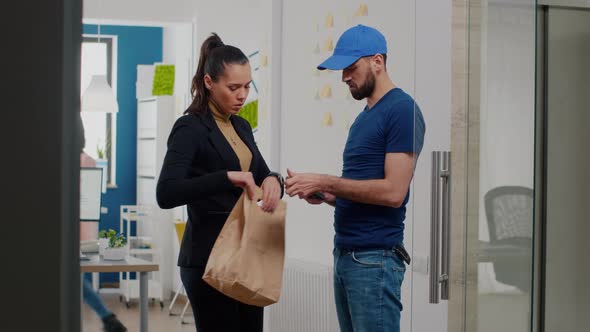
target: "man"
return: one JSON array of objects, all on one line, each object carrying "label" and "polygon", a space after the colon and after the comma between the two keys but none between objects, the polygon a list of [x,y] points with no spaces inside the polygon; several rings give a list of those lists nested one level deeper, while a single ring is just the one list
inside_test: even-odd
[{"label": "man", "polygon": [[387,44],[384,36],[374,28],[359,25],[346,30],[338,41],[332,56],[319,65],[318,69],[342,70],[342,81],[347,84],[353,97],[358,100],[366,99],[367,105],[351,126],[343,155],[343,169],[341,177],[310,173],[298,173],[288,170],[289,177],[286,181],[287,193],[291,196],[298,196],[311,204],[327,203],[335,206],[334,273],[335,300],[341,331],[399,331],[402,306],[400,294],[405,270],[404,261],[409,264],[410,259],[402,244],[405,214],[409,193],[409,187],[418,157],[423,145],[425,125],[421,112],[411,97],[393,83],[387,74],[386,65]]}]

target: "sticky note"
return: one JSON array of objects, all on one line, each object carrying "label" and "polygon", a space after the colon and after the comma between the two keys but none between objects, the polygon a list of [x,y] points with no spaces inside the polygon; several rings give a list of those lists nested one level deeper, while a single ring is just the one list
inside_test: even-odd
[{"label": "sticky note", "polygon": [[332,89],[330,85],[328,84],[327,83],[322,89],[320,93],[320,97],[323,98],[331,98],[332,96]]},{"label": "sticky note", "polygon": [[324,48],[323,50],[326,51],[333,51],[334,47],[334,44],[332,39],[330,38],[325,41]]},{"label": "sticky note", "polygon": [[322,120],[322,125],[326,127],[331,126],[332,126],[333,122],[332,115],[330,112],[325,112],[323,117]]},{"label": "sticky note", "polygon": [[330,28],[334,27],[334,16],[332,14],[328,14],[326,17],[325,22],[325,26],[326,28]]},{"label": "sticky note", "polygon": [[361,4],[355,13],[354,17],[368,16],[368,5],[366,4]]},{"label": "sticky note", "polygon": [[174,91],[175,71],[175,65],[156,65],[155,67],[153,83],[152,88],[152,95],[173,95]]}]

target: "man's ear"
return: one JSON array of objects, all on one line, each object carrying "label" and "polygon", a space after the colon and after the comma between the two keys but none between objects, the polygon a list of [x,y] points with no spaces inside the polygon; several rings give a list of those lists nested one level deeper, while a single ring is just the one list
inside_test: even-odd
[{"label": "man's ear", "polygon": [[385,68],[385,64],[384,59],[382,54],[377,54],[372,57],[372,62],[375,67],[376,70],[384,70]]}]

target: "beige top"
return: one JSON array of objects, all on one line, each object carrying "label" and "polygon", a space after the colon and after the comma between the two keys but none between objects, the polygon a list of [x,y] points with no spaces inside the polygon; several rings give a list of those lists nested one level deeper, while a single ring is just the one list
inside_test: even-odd
[{"label": "beige top", "polygon": [[240,162],[241,170],[244,171],[248,171],[252,160],[252,154],[248,147],[241,139],[235,130],[230,120],[230,114],[225,114],[221,113],[216,105],[211,101],[209,101],[209,107],[211,110],[218,127],[236,154]]}]

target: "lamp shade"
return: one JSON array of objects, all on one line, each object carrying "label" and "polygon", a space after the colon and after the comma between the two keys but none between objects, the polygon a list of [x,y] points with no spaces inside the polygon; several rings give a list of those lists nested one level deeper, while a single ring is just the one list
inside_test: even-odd
[{"label": "lamp shade", "polygon": [[106,75],[93,75],[91,81],[87,89],[83,92],[81,103],[81,111],[86,112],[101,112],[114,113],[118,112],[118,104],[115,96],[111,88],[106,79]]}]

